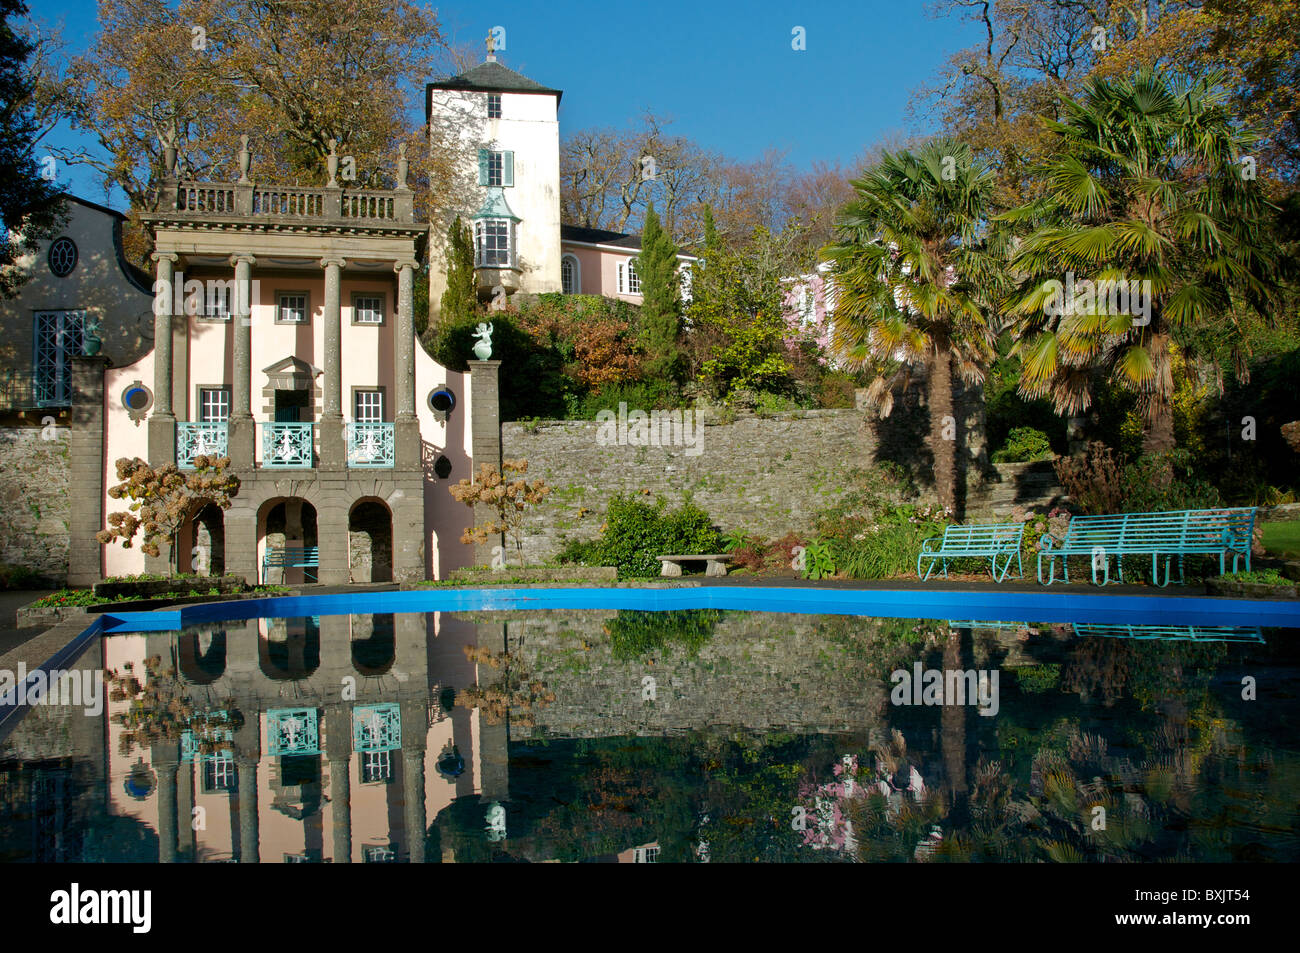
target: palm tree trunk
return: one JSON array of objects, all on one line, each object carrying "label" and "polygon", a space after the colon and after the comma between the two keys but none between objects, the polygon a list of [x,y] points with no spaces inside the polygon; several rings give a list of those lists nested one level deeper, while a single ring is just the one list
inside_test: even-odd
[{"label": "palm tree trunk", "polygon": [[929,382],[930,441],[933,460],[935,488],[941,505],[956,513],[956,423],[953,406],[951,355],[946,341],[936,343],[938,352],[930,367]]},{"label": "palm tree trunk", "polygon": [[1158,453],[1172,450],[1176,445],[1173,408],[1173,385],[1169,349],[1170,339],[1167,332],[1161,331],[1152,335],[1151,350],[1156,369],[1156,381],[1154,389],[1149,395],[1144,422],[1143,453]]}]

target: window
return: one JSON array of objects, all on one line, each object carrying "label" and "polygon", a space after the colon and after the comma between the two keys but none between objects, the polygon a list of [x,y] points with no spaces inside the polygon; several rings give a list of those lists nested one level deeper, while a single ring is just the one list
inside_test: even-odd
[{"label": "window", "polygon": [[636,259],[628,259],[627,261],[618,265],[618,292],[622,294],[635,295],[641,295],[641,289],[639,277],[636,272]]},{"label": "window", "polygon": [[572,255],[567,255],[562,258],[561,267],[562,292],[566,294],[577,294],[581,292],[580,266],[576,257]]},{"label": "window", "polygon": [[376,295],[356,295],[353,301],[353,324],[382,325],[384,320],[384,300],[382,296]]},{"label": "window", "polygon": [[235,790],[237,777],[234,758],[224,754],[205,758],[203,765],[203,788],[204,792],[229,791]]},{"label": "window", "polygon": [[649,846],[651,847],[634,848],[634,863],[657,863],[657,858],[661,849],[657,846]]},{"label": "window", "polygon": [[488,102],[488,118],[493,119],[499,119],[502,115],[502,108],[501,94],[493,93],[489,93],[487,98]]},{"label": "window", "polygon": [[361,779],[363,783],[372,783],[387,782],[391,780],[392,774],[391,751],[370,751],[361,753]]},{"label": "window", "polygon": [[364,859],[366,863],[391,863],[396,862],[396,854],[395,850],[387,846],[366,846],[364,849]]},{"label": "window", "polygon": [[306,292],[288,292],[278,294],[277,323],[306,323],[308,313]]},{"label": "window", "polygon": [[488,149],[479,149],[479,185],[493,187],[514,187],[514,153],[510,151],[503,151]]},{"label": "window", "polygon": [[78,251],[76,245],[70,238],[62,237],[51,244],[47,258],[51,272],[58,277],[66,277],[76,266],[78,259]]},{"label": "window", "polygon": [[379,423],[383,421],[382,408],[382,390],[356,390],[354,394],[354,423]]},{"label": "window", "polygon": [[232,313],[234,285],[234,281],[208,281],[206,285],[204,294],[203,317],[210,320],[229,321]]},{"label": "window", "polygon": [[34,387],[37,406],[70,406],[72,397],[71,358],[82,353],[85,318],[85,311],[52,311],[35,313]]},{"label": "window", "polygon": [[508,219],[481,219],[476,221],[475,233],[476,255],[476,267],[510,267],[512,262],[511,236],[512,222]]},{"label": "window", "polygon": [[230,391],[225,388],[199,388],[199,422],[225,422],[229,420],[230,406]]}]

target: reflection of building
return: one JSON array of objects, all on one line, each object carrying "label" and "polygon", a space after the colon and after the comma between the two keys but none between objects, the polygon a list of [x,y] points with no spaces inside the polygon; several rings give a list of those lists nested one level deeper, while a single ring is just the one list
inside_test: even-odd
[{"label": "reflection of building", "polygon": [[[175,742],[123,754],[119,745],[124,728],[112,720],[108,725],[109,811],[135,818],[158,833],[160,861],[373,862],[424,860],[425,831],[430,820],[455,800],[483,792],[483,802],[505,797],[505,751],[483,755],[484,744],[504,744],[504,732],[486,731],[473,710],[442,711],[431,677],[444,686],[466,686],[477,678],[474,666],[466,661],[460,647],[479,638],[474,626],[444,617],[409,614],[286,620],[249,620],[175,634],[116,636],[104,640],[105,666],[119,671],[130,661],[138,672],[148,656],[158,655],[175,665],[197,710],[217,710],[230,701],[244,723],[228,733],[210,726],[205,739],[188,732]],[[455,778],[438,770],[437,760],[453,743],[464,756],[464,772]],[[128,702],[111,703],[105,718],[124,710]]]}]

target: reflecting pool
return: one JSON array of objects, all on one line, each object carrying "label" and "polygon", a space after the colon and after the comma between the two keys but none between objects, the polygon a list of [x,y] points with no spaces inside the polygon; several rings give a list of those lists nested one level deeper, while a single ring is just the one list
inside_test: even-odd
[{"label": "reflecting pool", "polygon": [[701,861],[1300,861],[1300,659],[1295,630],[1237,625],[953,619],[927,620],[704,609],[658,611],[564,608],[310,616],[208,622],[179,630],[100,635],[65,669],[105,676],[102,710],[52,697],[32,706],[0,745],[0,852],[7,861],[285,862]]}]

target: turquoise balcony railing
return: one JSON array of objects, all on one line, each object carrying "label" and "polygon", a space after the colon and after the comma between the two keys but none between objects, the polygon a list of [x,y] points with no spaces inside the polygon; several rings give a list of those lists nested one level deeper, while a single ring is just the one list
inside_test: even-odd
[{"label": "turquoise balcony railing", "polygon": [[177,466],[183,468],[193,468],[193,461],[196,456],[223,457],[228,455],[228,431],[226,422],[178,422],[176,434],[176,458]]},{"label": "turquoise balcony railing", "polygon": [[397,704],[388,703],[375,705],[357,706],[353,712],[353,750],[360,752],[397,750],[401,747],[401,724],[400,709]]},{"label": "turquoise balcony railing", "polygon": [[313,423],[258,423],[261,436],[262,466],[272,468],[313,468]]},{"label": "turquoise balcony railing", "polygon": [[393,468],[395,461],[394,424],[390,423],[348,423],[347,428],[347,452],[348,466],[355,468]]},{"label": "turquoise balcony railing", "polygon": [[303,708],[273,709],[266,711],[268,752],[271,756],[294,755],[298,754],[311,755],[320,755],[318,721],[318,714],[315,709]]}]

